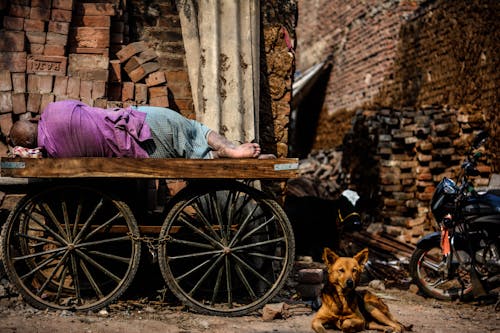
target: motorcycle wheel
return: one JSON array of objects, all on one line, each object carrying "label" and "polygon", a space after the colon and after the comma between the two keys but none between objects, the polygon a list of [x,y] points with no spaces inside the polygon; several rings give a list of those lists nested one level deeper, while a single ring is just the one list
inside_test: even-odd
[{"label": "motorcycle wheel", "polygon": [[447,269],[445,258],[441,251],[439,241],[430,243],[416,249],[411,256],[409,270],[413,281],[425,296],[448,301],[459,299],[466,300],[472,298],[472,287],[470,281],[470,274],[462,267],[457,263],[453,265],[452,269]]}]

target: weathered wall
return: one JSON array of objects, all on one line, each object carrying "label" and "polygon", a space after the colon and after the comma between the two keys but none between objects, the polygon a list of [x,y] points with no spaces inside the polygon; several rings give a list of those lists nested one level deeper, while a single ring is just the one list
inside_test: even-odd
[{"label": "weathered wall", "polygon": [[[325,98],[324,109],[321,115],[314,148],[329,148],[340,145],[343,135],[336,135],[332,137],[331,133],[345,133],[345,126],[339,125],[336,112],[343,110],[350,112],[365,105],[402,106],[418,106],[436,104],[458,107],[468,104],[476,106],[491,119],[491,134],[498,138],[499,74],[497,70],[500,60],[497,49],[500,38],[500,3],[494,0],[482,1],[387,1],[299,1],[297,69],[304,70],[314,63],[324,60],[329,54],[333,56],[334,65]],[[492,145],[498,171],[499,157],[498,139]]]},{"label": "weathered wall", "polygon": [[429,199],[437,183],[443,175],[454,178],[459,163],[464,157],[464,139],[469,139],[473,132],[482,129],[488,130],[492,137],[486,149],[487,155],[481,163],[482,176],[478,180],[478,185],[485,185],[491,172],[500,172],[500,140],[498,107],[500,100],[498,46],[500,42],[500,2],[492,0],[454,1],[437,0],[431,1],[299,1],[297,68],[303,70],[332,54],[333,67],[319,121],[313,149],[343,149],[343,169],[348,175],[348,186],[356,188],[372,200],[367,208],[394,236],[413,243],[431,224],[428,208]]}]

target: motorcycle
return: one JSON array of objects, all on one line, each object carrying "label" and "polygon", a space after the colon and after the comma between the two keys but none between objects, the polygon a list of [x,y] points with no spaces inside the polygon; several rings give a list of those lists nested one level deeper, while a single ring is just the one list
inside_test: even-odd
[{"label": "motorcycle", "polygon": [[489,295],[490,291],[500,286],[500,190],[496,189],[482,192],[476,190],[470,178],[478,175],[477,162],[482,155],[478,150],[486,141],[488,137],[487,132],[480,132],[474,139],[471,147],[462,165],[458,179],[459,183],[445,177],[438,184],[431,200],[431,210],[440,230],[424,236],[418,241],[409,262],[409,271],[413,281],[424,295],[441,300],[452,300],[459,299],[465,301],[484,298]]}]

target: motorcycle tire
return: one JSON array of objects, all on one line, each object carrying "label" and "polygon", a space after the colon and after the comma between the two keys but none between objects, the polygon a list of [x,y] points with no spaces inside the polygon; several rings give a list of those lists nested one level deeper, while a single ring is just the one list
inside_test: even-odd
[{"label": "motorcycle tire", "polygon": [[424,296],[447,301],[458,299],[465,300],[469,300],[473,297],[471,281],[469,272],[458,265],[458,263],[453,263],[451,269],[446,268],[446,262],[440,247],[439,240],[435,242],[428,242],[415,249],[411,257],[409,265],[409,271],[413,281],[424,295]]}]

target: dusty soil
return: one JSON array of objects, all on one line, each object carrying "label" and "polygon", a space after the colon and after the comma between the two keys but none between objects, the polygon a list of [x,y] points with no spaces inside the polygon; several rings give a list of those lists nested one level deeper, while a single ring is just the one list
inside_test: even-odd
[{"label": "dusty soil", "polygon": [[[253,315],[233,318],[215,317],[191,313],[179,306],[169,303],[160,304],[155,302],[121,301],[111,307],[104,313],[95,313],[77,314],[66,311],[42,311],[34,309],[15,296],[0,298],[0,333],[37,333],[41,332],[62,333],[124,333],[147,332],[189,333],[206,332],[236,332],[240,333],[253,332],[276,332],[280,333],[303,332],[314,332],[309,328],[313,313],[309,305],[297,303],[289,306],[289,317],[264,322],[260,312]],[[500,312],[495,310],[495,304],[444,302],[425,298],[409,291],[397,289],[374,290],[379,296],[383,297],[396,317],[406,325],[413,325],[413,332],[458,333],[500,332]]]}]

